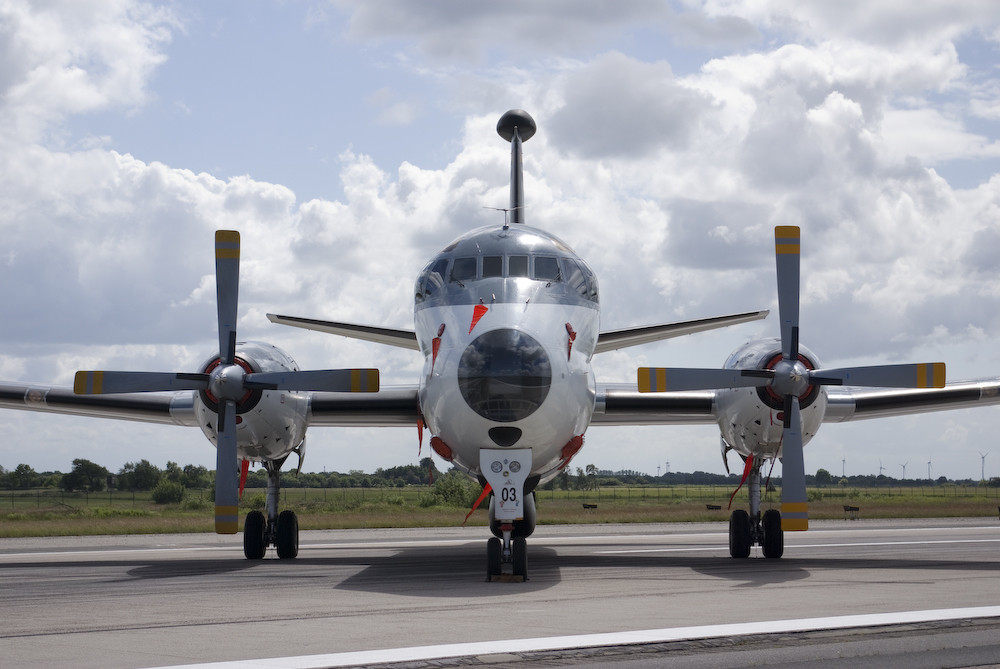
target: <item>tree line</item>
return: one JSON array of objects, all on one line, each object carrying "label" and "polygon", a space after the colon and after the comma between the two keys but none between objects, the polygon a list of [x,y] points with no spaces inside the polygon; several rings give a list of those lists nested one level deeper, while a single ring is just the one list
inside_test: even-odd
[{"label": "tree line", "polygon": [[[180,465],[169,460],[163,470],[145,459],[127,463],[115,474],[105,467],[85,459],[75,459],[69,472],[36,472],[30,465],[20,464],[10,471],[0,466],[0,489],[17,490],[40,488],[61,489],[68,492],[101,492],[109,488],[126,491],[157,491],[171,498],[183,494],[184,489],[208,489],[214,487],[215,471],[199,465]],[[424,457],[419,463],[377,469],[370,474],[357,469],[346,472],[282,472],[282,488],[383,488],[430,484],[443,475],[431,457]],[[584,490],[617,486],[668,485],[738,485],[741,477],[734,472],[725,475],[699,471],[689,473],[671,472],[656,476],[632,470],[602,470],[591,464],[583,468],[567,468],[545,485],[545,489]],[[815,475],[806,474],[806,484],[812,486],[889,487],[943,485],[947,484],[1000,486],[1000,478],[995,477],[984,483],[968,479],[954,481],[942,476],[936,479],[898,479],[883,475],[858,475],[836,478],[827,469],[819,469]],[[248,473],[247,488],[264,488],[267,484],[266,472],[260,466]],[[781,476],[771,476],[770,482],[780,486]]]}]

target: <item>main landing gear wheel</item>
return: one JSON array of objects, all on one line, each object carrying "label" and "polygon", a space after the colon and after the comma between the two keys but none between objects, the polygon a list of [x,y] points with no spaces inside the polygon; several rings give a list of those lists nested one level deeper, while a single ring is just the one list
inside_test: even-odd
[{"label": "main landing gear wheel", "polygon": [[781,527],[781,516],[779,511],[775,509],[768,509],[763,513],[761,525],[762,525],[762,545],[763,553],[766,558],[781,558],[783,554],[783,531]]},{"label": "main landing gear wheel", "polygon": [[244,551],[246,559],[255,560],[259,560],[263,558],[267,547],[266,532],[266,523],[265,518],[262,512],[254,510],[248,513],[245,519],[244,528]]},{"label": "main landing gear wheel", "polygon": [[749,514],[744,510],[740,509],[732,512],[729,523],[729,548],[731,557],[743,559],[749,557],[751,545],[751,526]]},{"label": "main landing gear wheel", "polygon": [[280,512],[278,519],[275,541],[278,557],[281,559],[293,559],[297,556],[298,550],[298,524],[296,514],[290,510]]}]

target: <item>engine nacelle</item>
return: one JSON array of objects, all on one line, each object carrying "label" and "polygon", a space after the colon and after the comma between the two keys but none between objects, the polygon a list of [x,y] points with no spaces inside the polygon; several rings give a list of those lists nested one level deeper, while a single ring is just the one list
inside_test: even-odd
[{"label": "engine nacelle", "polygon": [[[256,461],[279,460],[294,451],[304,441],[307,424],[308,393],[283,390],[251,390],[237,401],[237,452],[241,459]],[[259,342],[242,342],[237,344],[235,362],[248,373],[267,372],[298,371],[298,366],[287,353],[270,344]],[[213,444],[217,444],[218,402],[209,391],[201,391],[195,397],[194,410],[203,433]],[[220,363],[217,355],[206,361],[201,368],[204,372],[209,372]]]},{"label": "engine nacelle", "polygon": [[[732,449],[745,456],[773,458],[780,457],[784,407],[783,398],[768,387],[721,390],[716,396],[719,410],[719,426],[724,440]],[[723,366],[728,369],[771,369],[781,358],[781,343],[777,338],[753,341],[736,350]],[[809,386],[799,398],[801,412],[803,445],[807,443],[817,432],[825,414],[828,396],[822,386]],[[817,369],[820,365],[816,355],[800,344],[798,360],[809,369]]]}]

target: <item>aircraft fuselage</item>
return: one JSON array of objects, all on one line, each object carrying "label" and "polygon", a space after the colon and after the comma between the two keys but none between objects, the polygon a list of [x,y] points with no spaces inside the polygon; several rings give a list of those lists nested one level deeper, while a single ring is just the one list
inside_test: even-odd
[{"label": "aircraft fuselage", "polygon": [[415,295],[415,331],[425,362],[419,388],[420,406],[436,452],[473,476],[480,475],[480,449],[531,449],[532,460],[529,487],[555,476],[579,448],[593,412],[596,389],[591,362],[599,331],[598,284],[592,271],[565,243],[545,232],[520,224],[477,229],[457,239],[429,263],[417,279]]}]

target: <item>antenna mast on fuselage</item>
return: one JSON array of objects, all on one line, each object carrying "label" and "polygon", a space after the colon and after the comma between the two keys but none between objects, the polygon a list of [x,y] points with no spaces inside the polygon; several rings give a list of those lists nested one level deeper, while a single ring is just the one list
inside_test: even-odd
[{"label": "antenna mast on fuselage", "polygon": [[536,130],[535,122],[529,114],[522,110],[510,110],[503,115],[499,121],[497,127],[498,134],[511,143],[511,172],[509,210],[511,223],[524,224],[523,174],[521,144],[533,136]]}]

